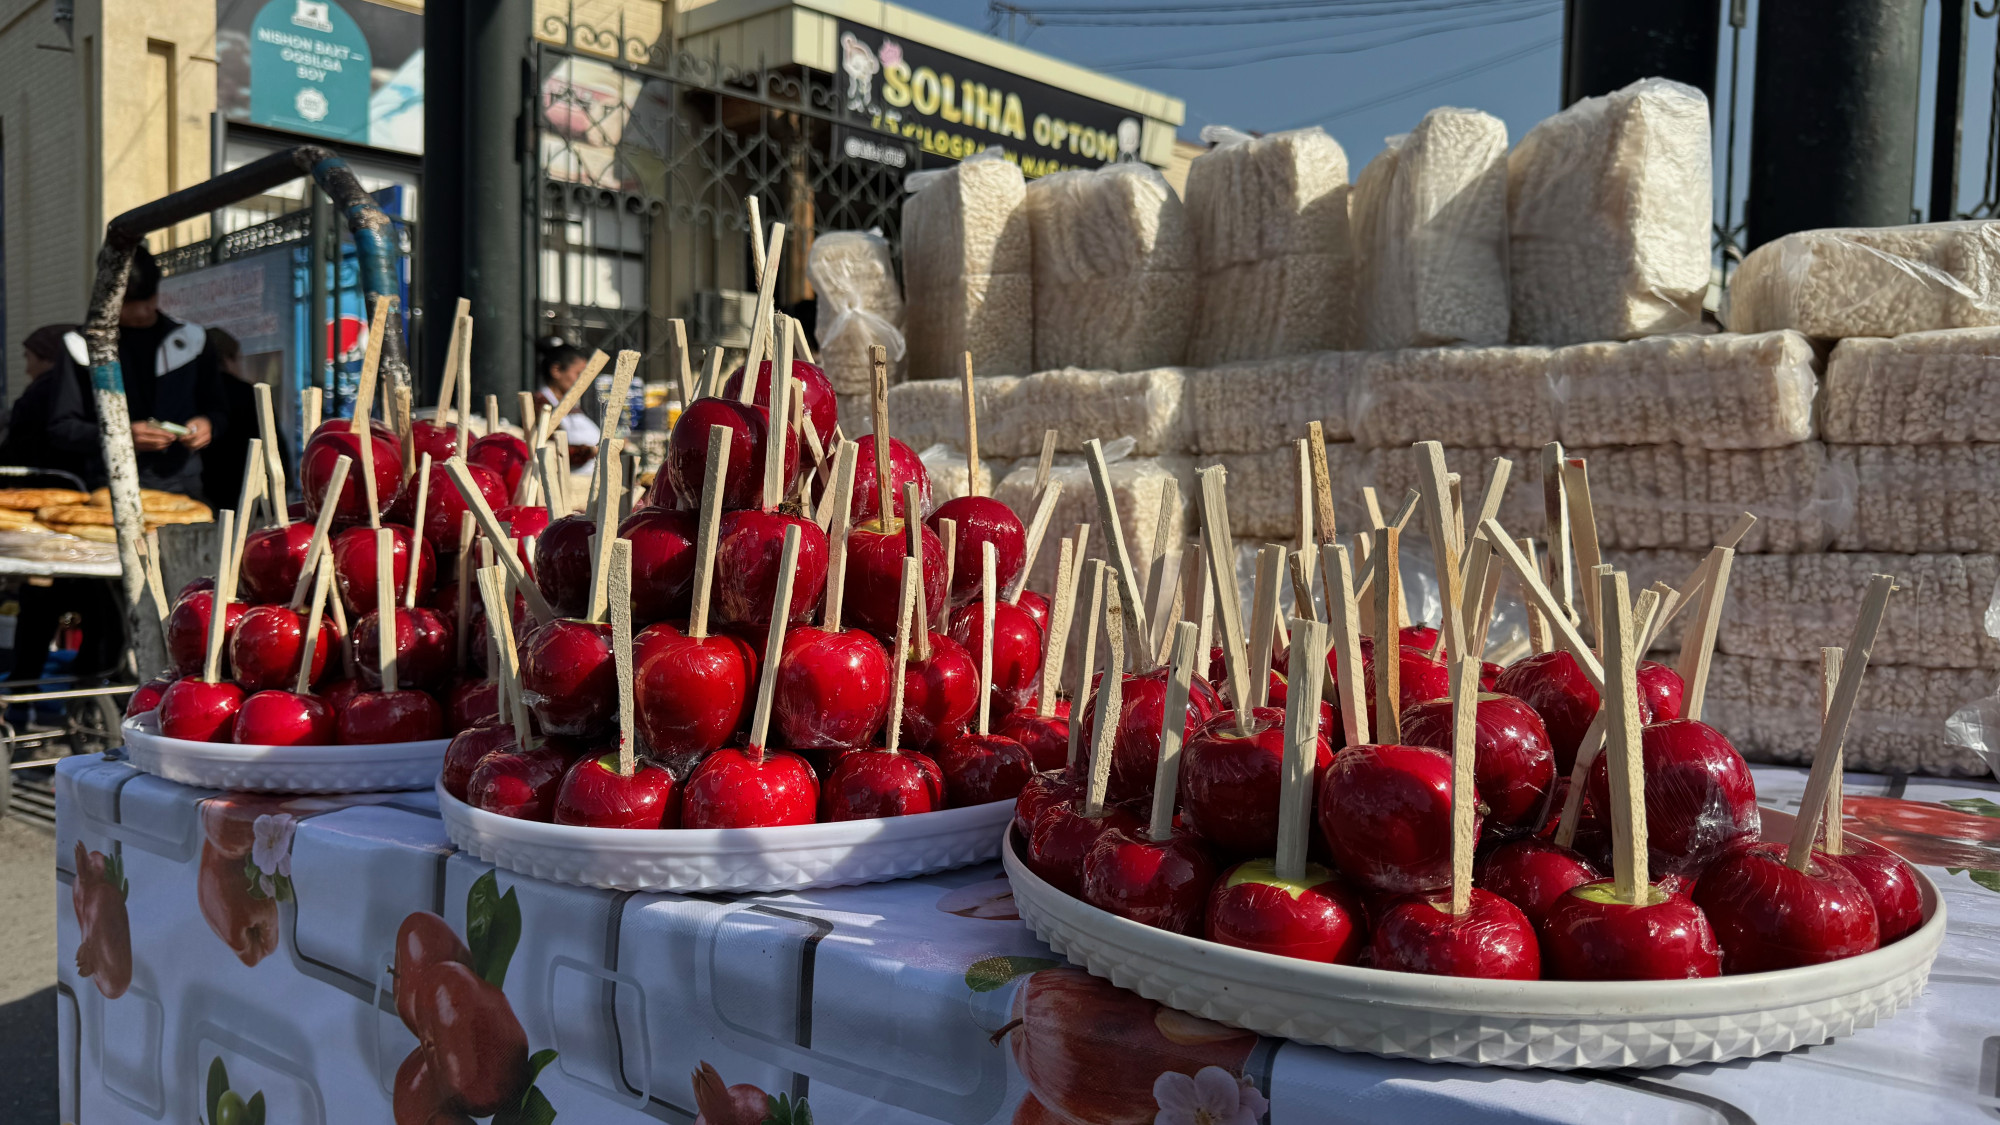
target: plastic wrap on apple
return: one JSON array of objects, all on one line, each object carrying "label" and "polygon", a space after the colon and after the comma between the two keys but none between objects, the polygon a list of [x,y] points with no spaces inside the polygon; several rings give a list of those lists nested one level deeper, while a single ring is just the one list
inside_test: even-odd
[{"label": "plastic wrap on apple", "polygon": [[[1970,701],[1951,714],[1945,724],[1946,742],[1971,750],[1984,762],[1996,778],[2000,778],[2000,693]],[[1996,608],[1989,608],[1987,616],[1988,632],[2000,636],[1995,630],[2000,623],[2000,592],[1996,592]]]}]

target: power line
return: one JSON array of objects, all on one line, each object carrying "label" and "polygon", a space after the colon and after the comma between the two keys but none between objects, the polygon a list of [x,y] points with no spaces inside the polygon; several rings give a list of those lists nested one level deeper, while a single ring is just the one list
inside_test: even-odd
[{"label": "power line", "polygon": [[[1556,4],[1543,3],[1524,11],[1469,21],[1423,24],[1408,33],[1346,45],[1283,50],[1239,59],[1221,59],[1217,57],[1278,46],[1297,47],[1310,43],[1351,38],[1353,32],[1300,40],[1293,36],[1281,41],[1242,45],[1189,54],[1185,52],[1098,64],[1096,69],[1110,72],[1156,69],[1193,71],[1223,69],[1289,58],[1350,54],[1456,31],[1503,25],[1543,17],[1560,9]],[[1369,34],[1390,29],[1379,27],[1359,34]]]},{"label": "power line", "polygon": [[1347,116],[1432,90],[1498,67],[1560,44],[1561,36],[1557,35],[1535,41],[1516,49],[1491,56],[1469,65],[1412,85],[1310,116],[1280,128],[1286,130],[1335,121]]}]

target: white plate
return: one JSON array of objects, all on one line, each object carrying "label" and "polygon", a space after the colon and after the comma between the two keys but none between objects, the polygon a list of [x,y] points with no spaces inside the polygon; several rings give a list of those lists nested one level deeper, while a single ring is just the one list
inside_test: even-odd
[{"label": "white plate", "polygon": [[[1908,1005],[1923,988],[1945,931],[1945,910],[1934,885],[1919,871],[1925,924],[1891,946],[1841,961],[1798,969],[1687,981],[1581,982],[1503,982],[1320,964],[1230,947],[1145,926],[1104,912],[1049,886],[1028,869],[1009,842],[1001,850],[1020,916],[1037,935],[1082,968],[1163,1004],[1253,1031],[1341,1049],[1430,1061],[1519,1068],[1633,1068],[1719,1062],[1820,1043],[1870,1025]],[[1766,809],[1761,811],[1767,838],[1782,839],[1789,834],[1792,817]]]},{"label": "white plate", "polygon": [[997,833],[1013,817],[1014,801],[897,817],[769,828],[640,830],[590,828],[520,820],[476,809],[448,794],[439,783],[436,793],[447,832],[456,846],[487,861],[531,877],[605,889],[716,892],[794,890],[885,881],[916,876],[990,860],[995,856]]},{"label": "white plate", "polygon": [[368,745],[267,746],[201,742],[166,737],[158,732],[157,710],[124,720],[122,727],[127,758],[136,768],[179,783],[206,788],[277,793],[312,794],[422,789],[436,782],[449,739]]}]

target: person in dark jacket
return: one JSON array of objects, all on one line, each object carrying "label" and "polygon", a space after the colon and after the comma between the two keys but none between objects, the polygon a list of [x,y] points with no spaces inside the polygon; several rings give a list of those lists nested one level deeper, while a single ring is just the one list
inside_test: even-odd
[{"label": "person in dark jacket", "polygon": [[79,326],[58,324],[38,328],[23,341],[24,371],[32,381],[16,401],[7,435],[0,443],[0,465],[59,469],[78,474],[92,489],[106,483],[86,366],[74,358],[84,348]]},{"label": "person in dark jacket", "polygon": [[[225,423],[215,439],[202,453],[202,483],[207,496],[218,506],[233,506],[241,494],[248,442],[258,436],[260,430],[253,387],[257,381],[246,373],[239,343],[232,334],[218,328],[207,329],[208,344],[214,350],[222,375]],[[275,439],[280,443],[279,457],[287,467],[288,488],[297,475],[292,469],[289,445],[281,428]]]},{"label": "person in dark jacket", "polygon": [[119,354],[141,486],[203,498],[220,507],[234,503],[235,497],[207,495],[202,486],[202,451],[228,427],[227,405],[219,357],[202,326],[180,322],[160,311],[158,296],[160,269],[143,244],[135,252],[120,313]]}]

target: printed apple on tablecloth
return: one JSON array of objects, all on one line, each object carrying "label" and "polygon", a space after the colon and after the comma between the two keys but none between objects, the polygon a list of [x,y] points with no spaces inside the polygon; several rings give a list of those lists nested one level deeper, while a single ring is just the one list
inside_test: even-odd
[{"label": "printed apple on tablecloth", "polygon": [[266,1099],[261,1091],[252,1092],[247,1099],[239,1092],[231,1088],[224,1060],[218,1056],[212,1060],[207,1072],[205,1104],[205,1115],[201,1120],[201,1125],[265,1125]]},{"label": "printed apple on tablecloth", "polygon": [[118,999],[130,985],[133,967],[130,925],[126,902],[130,891],[120,855],[89,851],[78,841],[75,850],[76,877],[72,889],[72,907],[81,933],[75,958],[78,974],[91,980],[106,999]]}]

